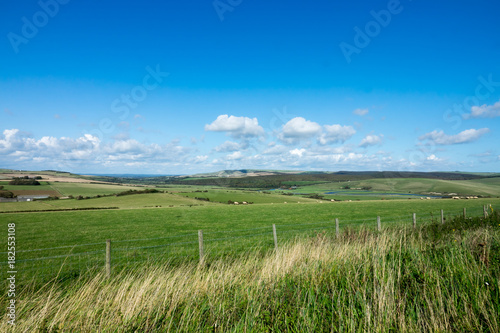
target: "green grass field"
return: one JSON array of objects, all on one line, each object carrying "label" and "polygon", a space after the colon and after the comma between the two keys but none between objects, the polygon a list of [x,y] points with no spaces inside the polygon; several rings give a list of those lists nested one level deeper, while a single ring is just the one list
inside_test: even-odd
[{"label": "green grass field", "polygon": [[[240,206],[207,203],[203,205],[181,206],[154,208],[135,207],[138,201],[143,200],[162,202],[166,200],[189,200],[192,204],[200,201],[168,194],[146,194],[85,200],[80,202],[103,201],[103,206],[113,205],[112,200],[126,200],[129,205],[127,209],[25,213],[7,213],[1,215],[4,227],[9,223],[16,223],[19,250],[18,259],[23,260],[49,256],[102,251],[106,239],[111,239],[120,248],[158,246],[188,242],[189,245],[174,246],[169,256],[184,255],[195,256],[197,252],[197,230],[204,229],[207,251],[230,252],[243,252],[248,248],[263,244],[272,245],[271,226],[276,224],[280,240],[288,239],[303,232],[334,231],[334,219],[339,217],[341,227],[366,225],[375,228],[376,217],[381,216],[383,226],[412,223],[411,214],[417,213],[418,223],[427,222],[440,216],[440,209],[444,209],[447,217],[461,214],[464,206],[471,217],[481,215],[483,205],[492,204],[494,208],[500,206],[500,199],[491,199],[464,201],[448,200],[427,200],[423,201],[409,200],[373,201],[296,204],[259,204]],[[140,253],[146,255],[149,250],[140,249]],[[31,251],[45,248],[52,249],[45,251]],[[83,244],[95,244],[91,246],[77,246]]]},{"label": "green grass field", "polygon": [[6,190],[10,191],[21,190],[29,190],[38,191],[53,190],[53,189],[49,183],[44,181],[40,181],[40,185],[9,185],[9,181],[0,181],[0,185],[4,187],[3,189]]},{"label": "green grass field", "polygon": [[[375,218],[379,216],[390,218],[416,213],[420,215],[438,214],[441,208],[448,213],[459,213],[465,207],[481,214],[483,205],[490,204],[497,207],[500,203],[498,198],[467,200],[438,199],[434,200],[392,200],[327,202],[312,200],[303,200],[301,204],[290,200],[285,204],[288,196],[265,194],[254,192],[234,192],[230,191],[217,194],[224,195],[222,201],[234,195],[263,198],[259,204],[236,206],[196,200],[183,194],[159,193],[104,197],[84,200],[58,200],[0,204],[3,224],[20,221],[21,236],[33,234],[24,241],[30,249],[51,246],[52,241],[46,241],[45,230],[55,230],[61,228],[57,235],[65,245],[81,242],[91,242],[108,238],[121,239],[136,238],[131,236],[141,232],[142,238],[174,235],[182,230],[193,232],[203,227],[211,230],[240,229],[267,226],[274,224],[296,224],[323,221],[331,221],[336,217],[344,221]],[[91,207],[117,207],[121,209],[110,211],[85,211],[22,213],[7,213],[10,211],[85,208]],[[211,195],[211,191],[207,193],[189,193],[190,196],[206,194]],[[105,233],[108,229],[113,233]]]},{"label": "green grass field", "polygon": [[[496,213],[486,219],[480,218],[465,219],[460,217],[448,220],[446,224],[436,223],[419,225],[416,229],[398,226],[385,229],[381,232],[369,229],[344,230],[338,237],[322,233],[280,242],[278,249],[263,251],[249,249],[233,257],[208,258],[201,264],[190,262],[175,264],[170,261],[139,262],[112,273],[109,277],[100,269],[89,271],[78,279],[65,276],[41,286],[31,283],[19,287],[16,298],[16,332],[171,332],[394,332],[498,332],[500,328],[500,215]],[[7,292],[0,295],[0,331],[12,331],[7,321]]]},{"label": "green grass field", "polygon": [[[380,179],[335,183],[300,182],[298,190],[259,191],[208,186],[173,185],[158,187],[159,193],[110,196],[80,200],[72,199],[0,203],[0,225],[3,230],[15,223],[17,279],[20,331],[113,331],[113,325],[125,325],[129,331],[242,331],[255,329],[262,331],[329,331],[338,328],[347,331],[498,331],[500,250],[498,215],[494,214],[500,207],[500,177],[496,178],[461,181],[418,179]],[[56,191],[62,196],[92,197],[151,187],[55,182],[45,183],[39,186],[16,186],[4,185],[6,189]],[[388,196],[388,193],[423,193],[433,192],[491,196],[487,198],[468,200],[439,199],[421,200],[417,197]],[[103,275],[106,241],[111,240],[112,267],[110,280]],[[318,194],[344,201],[334,202],[281,194],[288,193]],[[488,213],[496,218],[495,224],[484,225],[483,206],[492,204]],[[364,196],[355,190],[340,190],[347,185],[353,188],[371,186],[372,196]],[[204,264],[199,266],[199,231],[203,230]],[[274,250],[273,223],[277,229],[278,250]],[[439,221],[441,208],[445,212],[446,224],[431,223]],[[227,205],[228,200],[254,203],[247,205]],[[336,235],[335,218],[340,221],[340,237]],[[412,228],[412,213],[417,215],[417,229]],[[0,304],[5,309],[6,293],[1,293]],[[381,216],[382,232],[377,231],[377,216]],[[179,297],[179,302],[166,305],[165,300]],[[323,195],[331,190],[340,193]],[[461,218],[465,207],[467,218]],[[6,269],[0,276],[5,281]]]},{"label": "green grass field", "polygon": [[[491,196],[496,197],[500,196],[500,177],[488,178],[473,180],[452,180],[419,179],[413,178],[389,179],[373,179],[358,181],[329,183],[301,186],[294,192],[307,193],[323,193],[333,191],[337,191],[356,195],[356,191],[352,189],[356,188],[371,187],[370,191],[374,194],[391,193],[402,193],[423,194],[424,196],[428,193],[433,192],[444,194],[449,193],[455,193],[459,195],[474,195]],[[352,190],[343,190],[344,186],[349,186]],[[337,194],[342,196],[342,193]]]},{"label": "green grass field", "polygon": [[47,192],[54,191],[60,196],[76,196],[80,195],[85,197],[88,196],[90,197],[98,195],[107,195],[122,192],[131,189],[137,189],[135,190],[143,189],[142,187],[121,185],[105,184],[78,183],[54,182],[40,181],[40,185],[9,185],[7,181],[1,181],[0,185],[4,186],[4,190],[16,192],[17,191],[28,191],[35,194],[38,192],[42,193]]},{"label": "green grass field", "polygon": [[[460,214],[464,206],[472,217],[481,215],[483,205],[491,204],[495,207],[500,206],[500,200],[496,198],[469,200],[438,199],[434,200],[369,200],[357,201],[355,196],[331,196],[337,198],[346,198],[341,202],[332,202],[278,194],[278,190],[265,192],[196,186],[164,187],[169,193],[154,193],[104,197],[81,200],[71,199],[28,202],[0,203],[2,225],[15,222],[20,251],[17,257],[28,276],[51,277],[64,261],[70,275],[87,267],[102,266],[105,239],[111,239],[117,252],[115,256],[117,263],[127,264],[131,261],[141,261],[160,257],[165,259],[180,258],[197,259],[197,231],[203,229],[207,252],[214,256],[237,255],[254,248],[270,249],[273,245],[271,226],[276,223],[280,241],[287,241],[299,234],[310,235],[320,231],[335,232],[334,220],[339,217],[341,229],[351,226],[376,228],[376,217],[381,215],[382,225],[411,224],[411,213],[417,213],[418,223],[427,222],[438,218],[442,208],[448,216]],[[60,191],[72,191],[94,195],[103,191],[123,191],[129,188],[140,190],[144,188],[94,184],[59,183],[54,185]],[[228,205],[227,200],[254,202],[249,205]],[[316,190],[328,189],[328,184],[310,186]],[[209,201],[196,200],[195,197],[211,199]],[[37,259],[55,257],[47,261]],[[40,273],[40,268],[51,272]],[[92,209],[86,211],[73,209]],[[98,208],[114,208],[104,210]]]},{"label": "green grass field", "polygon": [[72,199],[48,200],[42,200],[31,202],[22,202],[0,203],[0,212],[31,211],[59,210],[76,209],[100,208],[113,207],[123,209],[138,209],[177,206],[210,205],[211,203],[169,193],[152,193],[148,194],[142,194],[119,196],[109,196],[105,197],[80,200]]},{"label": "green grass field", "polygon": [[132,189],[139,190],[143,189],[142,187],[121,185],[103,184],[76,183],[75,183],[51,182],[51,187],[60,192],[62,196],[70,196],[68,195],[76,196],[80,195],[85,197],[86,196],[90,196],[114,194]]},{"label": "green grass field", "polygon": [[252,202],[256,204],[269,203],[298,203],[296,202],[307,203],[316,202],[316,200],[282,195],[267,191],[232,190],[230,189],[211,189],[206,192],[194,192],[178,193],[181,195],[190,197],[207,198],[214,202],[226,203],[230,200],[236,202]]}]

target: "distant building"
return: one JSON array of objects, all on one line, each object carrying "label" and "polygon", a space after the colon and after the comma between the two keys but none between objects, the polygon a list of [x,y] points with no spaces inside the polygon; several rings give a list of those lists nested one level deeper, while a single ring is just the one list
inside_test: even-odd
[{"label": "distant building", "polygon": [[0,202],[29,202],[33,201],[37,199],[46,199],[50,196],[46,195],[20,195],[15,198],[1,198],[0,196]]}]

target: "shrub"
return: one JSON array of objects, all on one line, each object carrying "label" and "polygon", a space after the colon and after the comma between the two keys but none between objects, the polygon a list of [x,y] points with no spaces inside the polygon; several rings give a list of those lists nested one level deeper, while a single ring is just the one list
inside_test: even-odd
[{"label": "shrub", "polygon": [[14,194],[12,192],[8,191],[0,191],[0,197],[7,198],[14,198]]},{"label": "shrub", "polygon": [[9,185],[40,185],[40,184],[37,180],[28,178],[27,179],[27,176],[23,178],[15,178],[9,182]]}]

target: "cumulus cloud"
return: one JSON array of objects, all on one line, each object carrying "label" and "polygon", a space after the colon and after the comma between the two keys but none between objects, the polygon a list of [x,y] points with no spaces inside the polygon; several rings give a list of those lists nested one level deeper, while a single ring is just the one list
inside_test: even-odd
[{"label": "cumulus cloud", "polygon": [[303,155],[306,151],[307,150],[303,148],[299,149],[297,148],[290,151],[291,156],[292,155],[299,156],[297,157],[302,157]]},{"label": "cumulus cloud", "polygon": [[361,147],[365,147],[377,145],[381,143],[383,139],[383,135],[367,135],[361,142],[359,146]]},{"label": "cumulus cloud", "polygon": [[441,145],[449,145],[467,143],[475,141],[490,131],[488,128],[483,128],[481,129],[471,129],[465,130],[455,135],[448,135],[441,131],[436,131],[436,130],[421,136],[419,138],[420,141],[426,141],[432,144]]},{"label": "cumulus cloud", "polygon": [[213,149],[217,152],[232,152],[237,151],[242,149],[246,149],[248,147],[248,143],[244,142],[245,143],[239,143],[230,141],[226,141]]},{"label": "cumulus cloud", "polygon": [[224,115],[219,115],[216,120],[209,124],[205,125],[205,131],[225,132],[229,135],[235,138],[247,138],[256,137],[264,135],[264,130],[258,123],[257,118],[240,117]]},{"label": "cumulus cloud", "polygon": [[154,144],[144,144],[132,139],[118,140],[108,143],[101,142],[99,138],[89,134],[85,134],[77,138],[57,137],[45,136],[37,140],[16,129],[3,130],[3,138],[0,137],[0,161],[17,162],[27,160],[44,163],[48,166],[58,164],[64,166],[79,164],[87,165],[91,163],[100,163],[104,165],[111,163],[125,164],[136,161],[151,162],[179,161],[186,157],[190,150],[173,142],[164,145]]},{"label": "cumulus cloud", "polygon": [[500,100],[492,105],[486,105],[486,104],[479,106],[472,106],[471,109],[471,113],[469,114],[464,115],[464,118],[489,118],[500,117]]},{"label": "cumulus cloud", "polygon": [[202,163],[206,161],[210,157],[207,155],[199,155],[194,158],[193,163]]},{"label": "cumulus cloud", "polygon": [[432,154],[425,159],[428,161],[433,161],[433,162],[441,160],[434,154]]},{"label": "cumulus cloud", "polygon": [[339,143],[339,142],[343,143],[354,135],[357,131],[351,126],[344,126],[336,124],[332,125],[324,125],[325,132],[320,136],[318,140],[320,144],[324,145],[334,143]]},{"label": "cumulus cloud", "polygon": [[100,140],[96,137],[89,134],[85,134],[81,137],[75,139],[63,137],[59,138],[45,136],[37,140],[32,138],[26,133],[21,132],[17,129],[3,130],[4,139],[0,139],[0,152],[5,156],[26,156],[34,158],[37,157],[43,157],[73,159],[78,159],[92,156],[92,152],[100,147]]},{"label": "cumulus cloud", "polygon": [[243,158],[244,157],[242,153],[239,151],[235,151],[237,152],[233,152],[233,153],[226,156],[227,160],[239,160]]},{"label": "cumulus cloud", "polygon": [[353,114],[361,116],[363,116],[369,113],[369,110],[365,108],[365,109],[358,108],[353,111]]},{"label": "cumulus cloud", "polygon": [[288,144],[292,144],[304,139],[310,138],[315,136],[321,133],[321,127],[318,123],[307,120],[302,117],[295,117],[286,123],[283,127],[281,133],[279,133],[278,138],[282,141]]}]

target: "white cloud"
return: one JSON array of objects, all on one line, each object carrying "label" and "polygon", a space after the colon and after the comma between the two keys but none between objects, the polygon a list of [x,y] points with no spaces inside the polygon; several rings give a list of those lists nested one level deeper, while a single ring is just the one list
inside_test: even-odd
[{"label": "white cloud", "polygon": [[353,111],[353,114],[361,116],[363,116],[369,113],[369,110],[365,108],[365,109],[358,108]]},{"label": "white cloud", "polygon": [[283,127],[281,133],[279,133],[278,138],[282,141],[288,144],[292,144],[304,139],[310,138],[317,135],[321,132],[321,126],[314,122],[307,120],[302,117],[295,117],[286,123]]},{"label": "white cloud", "polygon": [[343,143],[354,135],[357,131],[351,126],[344,126],[336,124],[332,125],[325,125],[324,128],[326,133],[324,133],[318,138],[319,143],[323,145],[340,142]]},{"label": "white cloud", "polygon": [[78,138],[56,137],[45,136],[39,139],[35,139],[16,129],[3,131],[3,136],[0,140],[0,162],[15,163],[26,160],[43,163],[43,168],[50,168],[55,165],[60,166],[64,169],[78,165],[82,168],[88,168],[93,164],[107,165],[111,164],[121,166],[134,161],[141,161],[149,163],[178,162],[185,159],[190,150],[173,142],[165,145],[153,144],[144,144],[132,139],[114,141],[110,143],[103,143],[96,137],[89,134],[85,134]]},{"label": "white cloud", "polygon": [[202,163],[206,161],[209,157],[208,155],[198,155],[200,156],[196,156],[196,158],[192,161],[195,163]]},{"label": "white cloud", "polygon": [[244,157],[242,153],[239,151],[237,151],[233,153],[226,156],[227,159],[230,160],[239,160],[243,158]]},{"label": "white cloud", "polygon": [[367,135],[361,142],[359,146],[362,147],[366,147],[376,145],[381,143],[383,139],[383,135]]},{"label": "white cloud", "polygon": [[427,141],[432,144],[441,145],[449,145],[467,143],[475,141],[490,131],[488,128],[484,128],[480,129],[471,129],[465,130],[455,135],[447,135],[442,131],[434,131],[421,136],[419,138],[420,141]]},{"label": "white cloud", "polygon": [[21,146],[22,146],[22,135],[18,129],[7,129],[3,131],[4,139],[0,139],[0,152],[4,154],[8,153],[16,149]]},{"label": "white cloud", "polygon": [[239,143],[230,141],[226,141],[213,149],[217,152],[232,152],[237,151],[242,149],[246,149],[248,146],[248,144],[246,143]]},{"label": "white cloud", "polygon": [[471,109],[471,113],[469,114],[464,115],[465,120],[466,119],[471,118],[489,118],[500,117],[500,100],[492,105],[487,105],[485,104],[481,106],[472,106]]},{"label": "white cloud", "polygon": [[225,132],[229,135],[235,138],[245,138],[256,137],[264,135],[264,129],[260,126],[259,126],[257,118],[240,117],[224,115],[219,115],[215,121],[210,124],[205,125],[205,131]]},{"label": "white cloud", "polygon": [[264,150],[262,154],[269,155],[279,155],[284,153],[288,151],[288,150],[289,149],[282,145],[274,145],[268,148],[269,149]]},{"label": "white cloud", "polygon": [[353,151],[353,145],[346,145],[338,147],[322,146],[317,146],[310,150],[310,152],[321,155],[322,154],[342,154],[349,153]]},{"label": "white cloud", "polygon": [[440,159],[436,157],[436,155],[434,154],[432,154],[425,159],[428,161],[439,161]]},{"label": "white cloud", "polygon": [[303,148],[299,149],[297,148],[290,151],[291,156],[292,155],[299,156],[297,157],[302,157],[303,155],[306,151],[307,150]]}]

